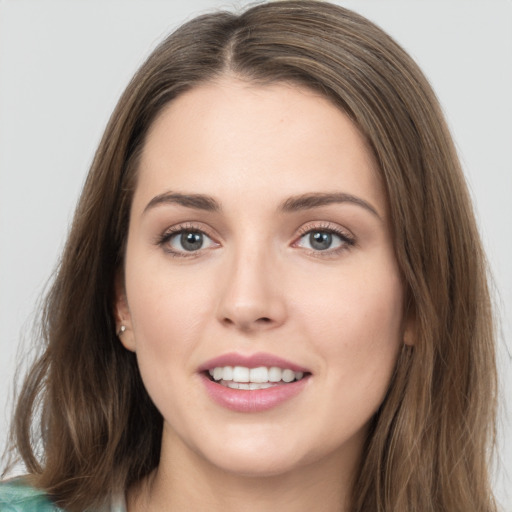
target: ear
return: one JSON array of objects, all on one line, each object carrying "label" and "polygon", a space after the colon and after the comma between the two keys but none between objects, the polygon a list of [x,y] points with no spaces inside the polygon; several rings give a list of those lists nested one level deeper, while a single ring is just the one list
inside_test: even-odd
[{"label": "ear", "polygon": [[115,299],[114,312],[116,324],[116,332],[119,339],[125,348],[135,353],[136,349],[135,339],[133,332],[131,320],[131,316],[128,305],[124,282],[123,272],[119,271],[116,275],[115,282]]}]

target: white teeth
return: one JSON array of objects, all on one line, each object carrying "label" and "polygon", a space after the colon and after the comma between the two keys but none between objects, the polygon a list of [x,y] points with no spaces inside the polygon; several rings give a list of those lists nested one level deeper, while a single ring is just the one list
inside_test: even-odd
[{"label": "white teeth", "polygon": [[225,366],[227,367],[223,367],[223,373],[222,380],[229,381],[233,380],[233,367],[229,366]]},{"label": "white teeth", "polygon": [[284,369],[282,375],[282,379],[283,381],[288,383],[293,381],[295,378],[295,372],[289,369]]},{"label": "white teeth", "polygon": [[271,367],[269,370],[269,381],[272,382],[277,382],[281,381],[282,375],[282,371],[280,368],[276,367]]},{"label": "white teeth", "polygon": [[257,383],[263,383],[268,382],[268,371],[266,367],[260,367],[251,369],[250,368],[249,377],[250,382]]},{"label": "white teeth", "polygon": [[220,383],[232,389],[255,390],[260,389],[265,389],[273,386],[272,384],[267,382],[265,383],[252,383],[254,382],[246,383],[240,383],[232,381],[224,382]]},{"label": "white teeth", "polygon": [[208,371],[211,377],[216,381],[228,387],[235,389],[264,389],[272,386],[276,383],[281,382],[289,383],[303,378],[304,373],[299,371],[295,372],[290,369],[282,369],[278,367],[264,367],[250,368],[239,366],[228,366],[224,367],[216,367]]},{"label": "white teeth", "polygon": [[214,370],[213,376],[214,380],[221,380],[223,377],[223,368],[221,367],[215,367]]},{"label": "white teeth", "polygon": [[229,366],[224,367],[216,367],[212,369],[208,370],[210,376],[214,378],[214,380],[218,381],[222,380],[229,381],[233,380],[233,367]]},{"label": "white teeth", "polygon": [[233,368],[233,381],[242,382],[247,383],[245,382],[249,382],[249,376],[250,372],[249,368],[245,367],[237,366]]}]

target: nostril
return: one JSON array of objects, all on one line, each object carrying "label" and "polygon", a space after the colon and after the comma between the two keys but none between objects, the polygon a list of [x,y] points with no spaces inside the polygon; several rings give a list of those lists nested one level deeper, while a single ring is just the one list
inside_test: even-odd
[{"label": "nostril", "polygon": [[267,329],[279,324],[273,317],[269,316],[245,315],[240,314],[236,315],[225,315],[220,321],[223,326],[229,328],[237,328],[243,331],[251,331],[254,329]]},{"label": "nostril", "polygon": [[228,317],[222,318],[222,324],[227,327],[237,326],[243,330],[251,330],[257,326],[262,327],[272,325],[273,321],[270,317],[263,317],[257,318],[252,321],[244,321],[244,319],[240,319],[237,321]]}]

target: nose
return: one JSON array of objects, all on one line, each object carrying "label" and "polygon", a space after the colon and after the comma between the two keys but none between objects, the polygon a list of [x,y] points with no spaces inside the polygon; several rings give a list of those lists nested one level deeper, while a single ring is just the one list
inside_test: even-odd
[{"label": "nose", "polygon": [[286,319],[285,292],[282,280],[279,276],[279,271],[275,259],[268,251],[245,251],[233,256],[231,260],[226,262],[226,271],[220,276],[221,284],[221,291],[218,309],[218,319],[224,326],[237,329],[245,332],[254,332],[276,328],[284,323]]}]

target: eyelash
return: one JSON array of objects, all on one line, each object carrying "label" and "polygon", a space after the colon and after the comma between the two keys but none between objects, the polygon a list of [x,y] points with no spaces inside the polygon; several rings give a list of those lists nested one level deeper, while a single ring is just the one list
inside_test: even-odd
[{"label": "eyelash", "polygon": [[204,228],[192,224],[186,223],[170,227],[157,238],[156,245],[160,246],[165,252],[173,257],[192,258],[199,256],[201,250],[185,252],[177,251],[170,248],[169,241],[175,236],[184,233],[196,233],[204,235],[215,242],[214,238],[207,233]]},{"label": "eyelash", "polygon": [[347,231],[343,230],[337,225],[329,223],[323,223],[319,225],[308,224],[300,228],[299,231],[300,237],[294,242],[294,246],[307,235],[315,232],[332,234],[338,236],[342,242],[341,246],[335,249],[327,249],[324,251],[319,250],[305,249],[311,256],[323,258],[335,257],[345,251],[349,250],[356,245],[356,239]]},{"label": "eyelash", "polygon": [[[336,225],[329,223],[323,223],[319,225],[309,224],[298,229],[299,237],[293,242],[292,246],[297,246],[300,240],[302,240],[305,236],[314,232],[325,233],[335,235],[340,238],[342,245],[336,249],[316,250],[304,248],[308,254],[316,257],[325,258],[334,257],[356,245],[356,241],[354,237],[347,232],[341,229]],[[166,229],[156,240],[156,245],[160,246],[166,253],[174,257],[189,258],[193,258],[199,256],[202,250],[183,252],[171,249],[168,242],[175,236],[186,232],[203,234],[216,243],[214,238],[202,227],[189,223],[184,223]]]}]

